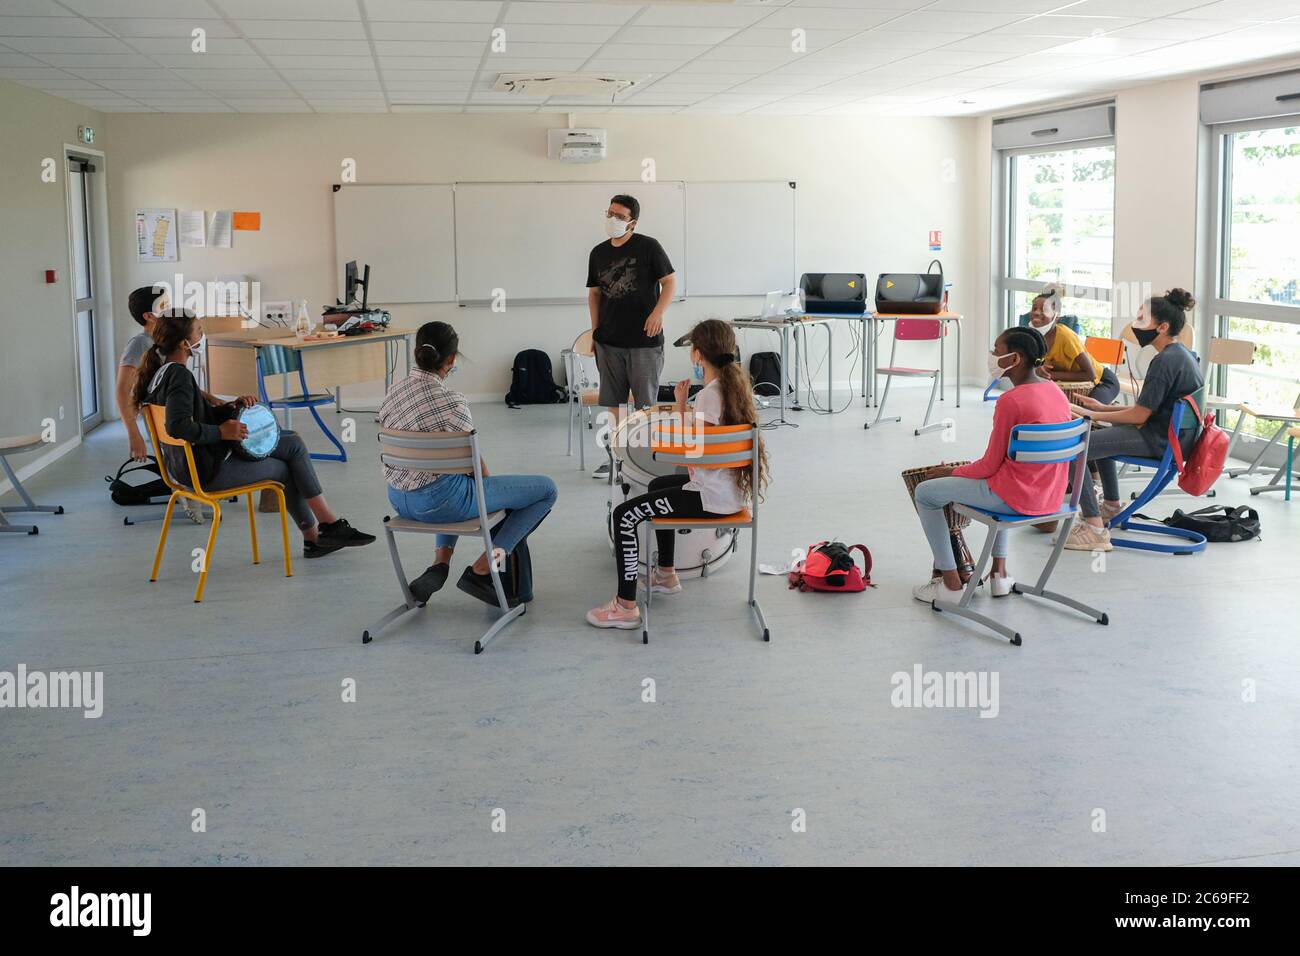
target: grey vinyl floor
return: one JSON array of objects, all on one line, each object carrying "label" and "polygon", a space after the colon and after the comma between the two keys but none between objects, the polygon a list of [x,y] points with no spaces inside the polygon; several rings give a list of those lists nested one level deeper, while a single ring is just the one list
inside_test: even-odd
[{"label": "grey vinyl floor", "polygon": [[[774,478],[762,512],[761,562],[786,561],[792,549],[829,536],[870,546],[878,587],[858,595],[798,594],[777,577],[761,577],[758,590],[774,636],[762,644],[744,603],[747,548],[707,580],[688,580],[682,594],[657,600],[654,635],[589,629],[582,614],[612,596],[615,575],[604,525],[606,490],[564,455],[564,407],[474,406],[488,461],[494,472],[545,472],[559,483],[559,505],[532,539],[537,600],[482,656],[471,650],[490,613],[452,586],[366,647],[360,631],[399,600],[383,542],[279,571],[275,516],[259,516],[264,563],[250,565],[245,518],[236,510],[224,524],[204,603],[193,604],[189,549],[202,545],[208,529],[176,523],[159,582],[147,583],[159,524],[124,525],[101,480],[126,454],[120,425],[105,426],[28,484],[39,500],[65,505],[65,516],[41,516],[39,536],[0,535],[0,671],[102,671],[105,709],[97,720],[70,709],[0,709],[0,864],[1108,864],[1300,864],[1300,589],[1300,501],[1248,497],[1246,479],[1221,481],[1218,502],[1256,504],[1264,522],[1263,541],[1218,545],[1190,558],[1115,551],[1100,571],[1090,555],[1066,552],[1054,585],[1109,612],[1110,627],[1022,596],[978,603],[1020,626],[1021,648],[915,603],[909,589],[927,577],[928,553],[898,471],[983,451],[992,412],[971,388],[955,417],[954,441],[910,432],[924,407],[920,391],[890,397],[906,421],[864,433],[861,401],[839,416],[791,413],[801,427],[768,431]],[[377,532],[388,507],[369,415],[358,415],[353,462],[318,464],[329,501],[356,525]],[[972,672],[999,683],[995,718],[970,707],[895,707],[895,674]],[[1015,533],[1011,571],[1030,579],[1050,549],[1046,535]],[[413,574],[425,566],[424,539],[402,543]],[[478,552],[468,540],[458,553],[452,576]],[[1164,498],[1153,508],[1163,516],[1188,499]],[[342,701],[345,680],[355,681],[355,702]],[[324,443],[298,420],[311,445]]]}]

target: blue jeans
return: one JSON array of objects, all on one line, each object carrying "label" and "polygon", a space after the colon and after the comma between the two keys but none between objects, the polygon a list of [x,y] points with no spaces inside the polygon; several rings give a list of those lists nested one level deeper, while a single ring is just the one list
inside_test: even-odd
[{"label": "blue jeans", "polygon": [[[916,487],[914,498],[919,517],[934,557],[934,567],[941,571],[957,570],[946,518],[943,509],[949,503],[959,503],[999,512],[1013,512],[1011,508],[989,488],[987,480],[952,476],[924,481]],[[1009,553],[1007,530],[998,530],[991,556],[1004,559]]]},{"label": "blue jeans", "polygon": [[[557,498],[556,484],[549,477],[530,475],[488,476],[483,480],[486,512],[504,510],[509,513],[493,538],[494,545],[509,552],[542,521],[552,508]],[[452,523],[478,518],[478,512],[473,475],[442,475],[434,481],[415,490],[388,489],[390,502],[403,518],[430,523]],[[436,547],[454,547],[458,536],[437,534]]]}]

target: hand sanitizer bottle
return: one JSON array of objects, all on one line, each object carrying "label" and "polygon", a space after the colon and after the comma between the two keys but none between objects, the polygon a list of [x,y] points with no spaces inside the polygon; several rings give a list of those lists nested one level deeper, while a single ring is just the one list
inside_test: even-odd
[{"label": "hand sanitizer bottle", "polygon": [[307,300],[304,299],[300,302],[295,323],[295,334],[301,339],[306,337],[312,333],[314,328],[314,324],[311,319],[308,309]]}]

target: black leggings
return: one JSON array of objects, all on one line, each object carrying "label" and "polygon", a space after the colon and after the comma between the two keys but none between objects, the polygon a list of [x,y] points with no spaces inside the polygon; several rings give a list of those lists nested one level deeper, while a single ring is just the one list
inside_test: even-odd
[{"label": "black leggings", "polygon": [[1120,391],[1120,383],[1114,372],[1108,367],[1104,367],[1099,381],[1089,393],[1090,396],[1103,404],[1109,405],[1116,399]]},{"label": "black leggings", "polygon": [[[627,500],[615,506],[612,515],[615,544],[615,558],[618,577],[618,596],[626,601],[635,600],[640,558],[638,532],[641,523],[653,517],[702,518],[718,516],[703,509],[700,493],[682,488],[689,480],[689,475],[671,475],[652,479],[647,493]],[[659,566],[672,567],[674,562],[675,531],[671,529],[656,530]]]}]

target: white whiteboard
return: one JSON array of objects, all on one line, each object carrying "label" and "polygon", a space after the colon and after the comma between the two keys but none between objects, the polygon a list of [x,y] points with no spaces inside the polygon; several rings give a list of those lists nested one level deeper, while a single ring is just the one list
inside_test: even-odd
[{"label": "white whiteboard", "polygon": [[795,288],[795,189],[787,181],[765,182],[692,182],[687,184],[687,249],[691,271],[691,294],[699,296],[759,295],[776,290],[790,291]]},{"label": "white whiteboard", "polygon": [[589,250],[606,239],[603,229],[604,213],[613,194],[631,193],[642,205],[637,232],[659,240],[675,269],[677,296],[689,292],[686,240],[686,200],[683,182],[641,183],[457,183],[455,187],[455,256],[457,297],[462,304],[491,301],[497,288],[503,290],[507,301],[554,300],[585,300]]},{"label": "white whiteboard", "polygon": [[420,185],[342,185],[334,194],[336,255],[336,276],[340,285],[338,296],[343,298],[343,265],[352,260],[372,266],[372,288],[367,290],[369,305],[381,305],[423,302],[449,302],[455,300],[455,240],[453,190],[451,184],[424,184]]}]

